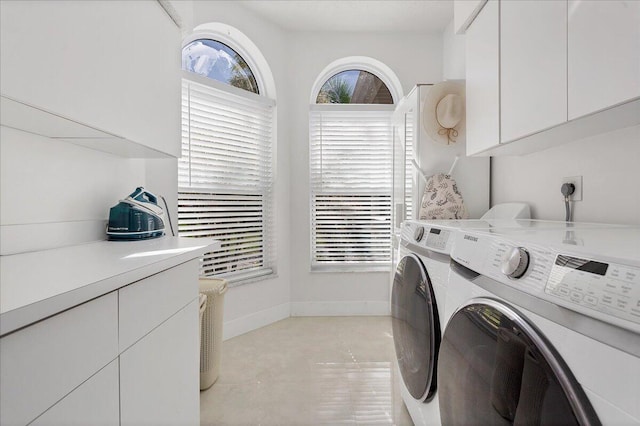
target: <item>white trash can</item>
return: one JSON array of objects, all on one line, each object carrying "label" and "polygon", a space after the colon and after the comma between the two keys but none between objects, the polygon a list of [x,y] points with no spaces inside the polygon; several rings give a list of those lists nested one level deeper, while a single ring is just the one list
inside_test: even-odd
[{"label": "white trash can", "polygon": [[199,326],[200,324],[199,331],[199,342],[201,342],[202,330],[203,318],[204,314],[207,304],[207,297],[205,294],[201,293],[199,295]]},{"label": "white trash can", "polygon": [[202,317],[200,347],[201,347],[200,360],[200,390],[205,390],[212,386],[218,378],[220,371],[221,349],[222,343],[224,294],[227,290],[227,281],[223,279],[207,278],[199,278],[199,291],[206,296],[206,306]]}]

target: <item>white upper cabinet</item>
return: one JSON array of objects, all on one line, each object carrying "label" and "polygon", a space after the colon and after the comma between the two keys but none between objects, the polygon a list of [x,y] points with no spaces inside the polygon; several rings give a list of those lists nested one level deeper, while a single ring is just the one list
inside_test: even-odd
[{"label": "white upper cabinet", "polygon": [[466,31],[467,125],[467,155],[522,155],[621,128],[640,124],[640,1],[630,0],[622,1],[561,1],[489,0]]},{"label": "white upper cabinet", "polygon": [[454,34],[464,34],[467,29],[474,20],[486,2],[488,0],[454,0]]},{"label": "white upper cabinet", "polygon": [[509,142],[565,122],[567,118],[567,6],[565,1],[502,1],[500,5],[501,93],[501,142]]},{"label": "white upper cabinet", "polygon": [[499,66],[500,62],[499,41],[499,0],[490,0],[483,8],[467,31],[466,44],[466,62],[467,66],[466,75],[467,118],[466,125],[466,149],[468,155],[475,154],[498,144],[500,140],[500,97]]},{"label": "white upper cabinet", "polygon": [[151,150],[177,157],[180,151],[180,108],[181,96],[180,73],[180,30],[156,1],[18,1],[1,3],[0,43],[1,49],[0,92],[9,98],[146,147]]},{"label": "white upper cabinet", "polygon": [[568,6],[568,89],[569,101],[568,116],[569,120],[604,109],[640,96],[640,1],[635,0],[619,1],[610,0],[602,1],[593,0],[589,1],[570,0]]}]

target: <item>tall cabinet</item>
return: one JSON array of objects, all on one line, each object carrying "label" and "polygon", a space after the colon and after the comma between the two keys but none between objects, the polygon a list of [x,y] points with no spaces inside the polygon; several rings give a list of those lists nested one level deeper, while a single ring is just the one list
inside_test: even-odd
[{"label": "tall cabinet", "polygon": [[[471,218],[479,218],[489,209],[489,160],[485,158],[477,158],[467,157],[465,139],[461,138],[456,142],[449,145],[434,141],[429,137],[423,126],[423,115],[433,111],[425,111],[423,106],[431,88],[432,84],[418,84],[398,104],[393,116],[394,140],[394,172],[393,193],[394,229],[398,233],[400,224],[404,219],[418,219],[422,193],[425,186],[425,179],[422,175],[429,176],[440,173],[448,173],[454,163],[456,164],[452,174],[457,183]],[[417,171],[412,164],[413,159],[422,172]]]}]

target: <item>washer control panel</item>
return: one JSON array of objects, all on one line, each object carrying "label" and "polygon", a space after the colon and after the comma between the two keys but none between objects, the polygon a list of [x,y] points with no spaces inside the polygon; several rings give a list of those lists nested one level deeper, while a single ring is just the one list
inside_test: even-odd
[{"label": "washer control panel", "polygon": [[552,267],[544,293],[566,302],[640,324],[640,270],[632,267],[566,255],[558,254]]},{"label": "washer control panel", "polygon": [[[504,238],[498,235],[473,232],[457,232],[451,256],[453,260],[474,271],[510,287],[555,304],[591,317],[640,333],[640,268],[633,266],[595,260],[582,255],[558,250],[554,246],[537,244]],[[523,250],[528,254],[528,264],[526,268],[520,268]],[[513,264],[506,271],[519,276],[515,278],[505,273],[505,261],[513,259]]]},{"label": "washer control panel", "polygon": [[448,241],[450,236],[451,232],[446,230],[433,227],[429,229],[425,243],[425,247],[433,248],[439,250],[445,250]]}]

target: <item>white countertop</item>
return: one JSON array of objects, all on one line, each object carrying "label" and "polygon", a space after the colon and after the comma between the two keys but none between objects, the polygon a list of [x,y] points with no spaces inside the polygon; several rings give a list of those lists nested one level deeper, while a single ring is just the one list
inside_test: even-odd
[{"label": "white countertop", "polygon": [[165,236],[161,238],[143,241],[102,241],[41,251],[5,256],[0,256],[0,336],[115,290],[126,285],[198,257],[219,247],[221,242],[211,239],[196,239]]}]

